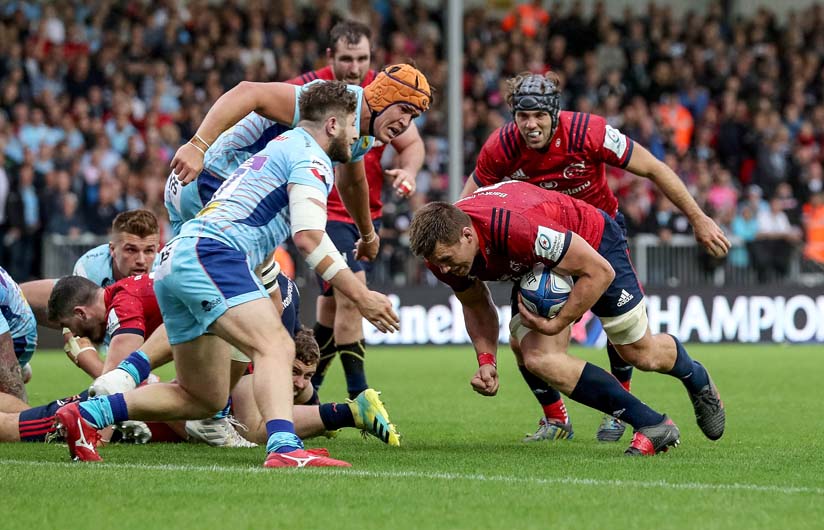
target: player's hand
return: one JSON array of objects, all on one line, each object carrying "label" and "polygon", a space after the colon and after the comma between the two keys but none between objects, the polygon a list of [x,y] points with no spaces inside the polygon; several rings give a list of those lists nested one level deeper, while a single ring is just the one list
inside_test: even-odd
[{"label": "player's hand", "polygon": [[554,317],[550,319],[541,316],[531,312],[523,305],[520,293],[518,296],[518,309],[524,326],[548,336],[553,336],[558,334],[565,330],[575,320],[571,320],[563,314],[563,310]]},{"label": "player's hand", "polygon": [[415,193],[416,187],[415,175],[414,175],[403,169],[390,169],[384,171],[384,175],[393,179],[392,186],[394,189],[397,196],[403,198],[407,198]]},{"label": "player's hand", "polygon": [[193,145],[188,142],[178,149],[173,158],[170,165],[180,182],[184,186],[193,181],[197,178],[203,168],[204,162],[204,154]]},{"label": "player's hand", "polygon": [[134,389],[136,385],[132,376],[124,370],[117,368],[103,374],[96,379],[88,389],[89,397],[108,395],[127,392]]},{"label": "player's hand", "polygon": [[393,308],[389,299],[384,295],[375,291],[368,291],[367,296],[362,300],[357,302],[358,308],[363,317],[367,319],[372,324],[380,331],[384,333],[392,333],[399,330],[399,319]]},{"label": "player's hand", "polygon": [[496,396],[499,386],[498,376],[496,367],[492,364],[486,364],[479,367],[471,381],[471,385],[476,392],[485,396]]},{"label": "player's hand", "polygon": [[726,256],[731,246],[729,241],[720,227],[708,216],[702,213],[702,216],[692,223],[695,238],[706,250],[713,257],[720,258]]},{"label": "player's hand", "polygon": [[380,245],[380,238],[376,231],[373,231],[373,238],[365,242],[362,237],[356,242],[355,255],[355,259],[373,262],[378,253]]}]

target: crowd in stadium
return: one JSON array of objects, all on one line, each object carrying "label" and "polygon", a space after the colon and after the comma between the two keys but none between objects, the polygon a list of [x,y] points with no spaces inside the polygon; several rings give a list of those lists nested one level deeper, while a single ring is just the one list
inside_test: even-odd
[{"label": "crowd in stadium", "polygon": [[[504,79],[523,71],[557,71],[563,82],[562,108],[604,115],[608,123],[643,145],[677,172],[701,206],[730,234],[753,244],[733,250],[728,259],[735,265],[755,264],[759,271],[785,273],[790,247],[800,246],[811,261],[824,262],[824,6],[790,14],[782,21],[765,9],[743,19],[723,12],[717,3],[704,12],[678,16],[652,3],[611,20],[603,2],[585,10],[580,2],[534,2],[502,19],[480,9],[466,11],[464,22],[464,161],[466,175],[473,170],[476,155],[491,132],[511,118],[502,94]],[[340,16],[331,1],[313,1],[311,12],[292,1],[279,2],[279,9],[266,9],[266,2],[115,2],[103,0],[96,2],[5,2],[0,9],[0,211],[2,264],[18,282],[40,276],[40,243],[46,234],[105,234],[118,212],[143,206],[164,218],[163,188],[175,150],[190,137],[215,99],[242,80],[281,81],[326,65],[326,35]],[[353,0],[346,16],[373,26],[373,65],[414,60],[436,90],[432,109],[416,121],[426,144],[426,160],[417,180],[417,192],[408,202],[387,197],[382,235],[385,279],[404,274],[410,212],[428,201],[447,198],[446,81],[444,13],[412,0],[406,8],[394,2]],[[688,222],[649,182],[612,167],[610,176],[631,234],[652,233],[664,238],[691,230]]]}]

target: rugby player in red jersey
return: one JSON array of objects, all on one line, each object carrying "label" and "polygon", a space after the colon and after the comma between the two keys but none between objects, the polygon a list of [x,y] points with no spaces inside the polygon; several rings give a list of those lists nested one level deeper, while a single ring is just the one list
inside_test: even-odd
[{"label": "rugby player in red jersey", "polygon": [[576,401],[623,420],[636,429],[628,454],[654,454],[679,441],[679,431],[670,420],[643,404],[602,369],[567,354],[571,325],[589,309],[601,318],[607,336],[622,357],[640,369],[668,374],[681,380],[691,397],[700,429],[712,440],[722,437],[726,414],[716,389],[704,367],[691,359],[677,338],[664,334],[650,334],[643,294],[628,257],[625,238],[619,225],[606,213],[582,201],[521,182],[505,182],[481,189],[452,205],[441,202],[429,203],[417,212],[410,227],[410,246],[414,254],[424,257],[435,275],[452,288],[463,307],[466,327],[478,357],[479,368],[472,380],[473,389],[484,395],[495,395],[498,389],[496,362],[498,315],[484,281],[505,281],[520,277],[539,262],[577,279],[568,299],[556,317],[549,319],[528,312],[517,297],[517,282],[513,291],[513,318],[510,324],[512,341],[529,371]]},{"label": "rugby player in red jersey", "polygon": [[[353,398],[368,388],[364,367],[365,349],[362,320],[356,306],[347,298],[318,276],[321,292],[317,299],[314,332],[321,349],[320,362],[311,383],[318,390],[332,361],[339,354],[346,378],[349,397]],[[377,140],[374,146],[364,157],[365,172],[369,190],[369,208],[375,231],[379,232],[382,213],[382,190],[385,181],[390,178],[398,196],[407,197],[416,191],[415,179],[425,159],[424,145],[414,121],[405,132],[392,139],[391,145],[397,152],[398,168],[383,170],[381,160],[386,144]],[[366,88],[375,78],[375,71],[370,69],[371,59],[371,31],[369,27],[356,21],[341,21],[330,30],[330,46],[327,50],[329,65],[321,69],[303,74],[286,82],[301,85],[316,80],[339,80]],[[336,247],[346,255],[347,262],[360,280],[366,283],[366,276],[372,263],[356,260],[353,250],[359,238],[358,227],[344,206],[337,189],[333,189],[327,201],[328,220],[326,230]]]},{"label": "rugby player in red jersey", "polygon": [[[651,180],[690,220],[697,241],[713,256],[722,257],[728,252],[730,244],[717,224],[701,210],[677,175],[667,165],[653,157],[648,150],[606,123],[603,116],[560,110],[559,79],[553,72],[543,75],[523,74],[509,80],[507,100],[515,121],[495,130],[480,151],[475,169],[465,185],[460,197],[465,197],[480,187],[507,180],[521,181],[569,195],[589,203],[610,215],[627,235],[623,215],[619,212],[617,199],[609,187],[606,175],[606,165],[619,167]],[[525,369],[517,349],[513,348],[522,375],[543,408],[545,417],[540,421],[538,432],[526,437],[524,441],[552,440],[571,437],[572,429],[561,395]],[[633,368],[619,356],[612,344],[607,345],[613,375],[629,390]],[[595,437],[601,441],[618,441],[626,427],[614,417],[605,416]]]}]

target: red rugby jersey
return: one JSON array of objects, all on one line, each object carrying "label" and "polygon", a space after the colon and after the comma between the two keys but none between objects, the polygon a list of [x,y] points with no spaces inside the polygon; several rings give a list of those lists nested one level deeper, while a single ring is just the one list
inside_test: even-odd
[{"label": "red rugby jersey", "polygon": [[[365,172],[369,189],[370,216],[373,220],[382,217],[382,204],[381,195],[384,181],[383,172],[380,160],[386,146],[376,140],[373,148],[368,151],[364,157]],[[350,223],[354,222],[344,206],[337,189],[333,188],[327,200],[327,220],[336,221]],[[331,66],[327,66],[318,70],[303,74],[286,82],[291,84],[302,85],[318,79],[327,80],[335,80],[334,73]],[[373,70],[369,70],[360,86],[365,87],[374,80],[377,73]]]},{"label": "red rugby jersey", "polygon": [[601,211],[586,203],[555,191],[538,188],[528,183],[515,181],[501,183],[479,190],[454,204],[468,215],[478,236],[480,250],[467,277],[441,273],[437,267],[427,264],[438,278],[459,293],[473,285],[475,278],[485,281],[502,281],[520,277],[539,262],[554,267],[564,256],[570,244],[573,232],[577,234],[595,249],[599,247],[604,230],[605,218]]},{"label": "red rugby jersey", "polygon": [[573,196],[603,210],[613,218],[617,213],[618,201],[609,186],[606,176],[606,164],[623,168],[629,162],[634,146],[633,141],[618,130],[608,125],[603,117],[591,114],[565,111],[559,113],[559,127],[545,150],[536,150],[528,148],[515,123],[504,125],[492,133],[479,154],[474,174],[476,183],[481,187],[505,180],[518,180]]},{"label": "red rugby jersey", "polygon": [[144,274],[125,278],[105,288],[104,298],[107,317],[107,335],[113,337],[122,333],[132,333],[147,337],[153,333],[163,322],[153,288],[153,279],[148,275]]}]

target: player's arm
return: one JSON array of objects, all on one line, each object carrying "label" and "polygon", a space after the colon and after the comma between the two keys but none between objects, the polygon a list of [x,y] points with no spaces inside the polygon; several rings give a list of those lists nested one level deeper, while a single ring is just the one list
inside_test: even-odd
[{"label": "player's arm", "polygon": [[466,181],[464,186],[460,194],[459,198],[463,198],[475,192],[480,187],[477,182],[474,170]]},{"label": "player's arm", "polygon": [[399,320],[386,296],[368,289],[364,283],[357,279],[325,231],[326,219],[326,194],[318,188],[303,184],[289,184],[288,188],[292,238],[296,246],[310,267],[325,280],[354,302],[363,316],[382,332],[389,332],[399,329]]},{"label": "player's arm", "polygon": [[495,396],[499,387],[495,356],[497,349],[499,323],[497,310],[494,304],[490,293],[485,283],[476,279],[468,289],[454,293],[463,306],[464,317],[466,328],[476,352],[479,363],[479,367],[471,381],[471,385],[476,392],[486,396]]},{"label": "player's arm", "polygon": [[114,369],[127,357],[136,350],[140,349],[144,342],[144,338],[143,334],[136,331],[128,331],[115,334],[110,342],[106,359],[104,363],[102,373],[106,373]]},{"label": "player's arm", "polygon": [[716,257],[724,257],[728,252],[731,245],[721,228],[708,216],[703,212],[678,176],[668,165],[657,159],[641,145],[635,143],[627,165],[626,169],[635,174],[649,179],[687,216],[693,228],[696,240],[712,255]]},{"label": "player's arm", "polygon": [[44,279],[42,280],[34,280],[20,284],[21,291],[32,310],[38,325],[44,326],[53,329],[62,329],[58,322],[50,321],[47,316],[48,301],[56,280],[52,279]]},{"label": "player's arm", "polygon": [[416,185],[416,177],[423,165],[425,154],[424,144],[416,125],[413,121],[407,130],[393,140],[391,144],[397,153],[397,168],[386,170],[384,174],[392,179],[392,185],[399,197],[407,197],[415,193]]},{"label": "player's arm", "polygon": [[360,161],[339,165],[336,174],[336,186],[342,201],[345,207],[357,226],[361,237],[357,244],[356,259],[374,260],[377,255],[379,248],[380,241],[372,223],[369,205],[369,190],[365,172],[364,161]]},{"label": "player's arm", "polygon": [[14,350],[13,341],[4,317],[0,316],[7,332],[0,334],[0,392],[9,394],[23,401],[27,402],[27,396],[20,366]]},{"label": "player's arm", "polygon": [[292,125],[295,117],[296,87],[285,83],[260,83],[243,81],[219,98],[207,113],[193,138],[178,149],[171,163],[172,169],[184,185],[196,179],[203,166],[203,159],[207,150],[220,134],[234,125],[251,112],[255,112],[271,120],[284,124]]},{"label": "player's arm", "polygon": [[573,276],[576,280],[567,301],[557,315],[551,319],[541,317],[528,311],[523,305],[519,297],[519,311],[525,326],[550,336],[561,332],[577,320],[598,301],[614,279],[615,273],[609,262],[576,233],[568,232],[571,236],[570,242],[565,252],[554,268],[557,273]]}]

